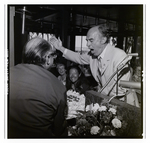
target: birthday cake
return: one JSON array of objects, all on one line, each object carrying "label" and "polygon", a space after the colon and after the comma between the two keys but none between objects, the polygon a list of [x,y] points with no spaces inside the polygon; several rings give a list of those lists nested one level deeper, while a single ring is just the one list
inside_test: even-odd
[{"label": "birthday cake", "polygon": [[84,94],[80,94],[77,92],[72,90],[68,90],[67,93],[67,100],[68,112],[67,119],[74,118],[78,115],[76,114],[79,114],[79,111],[84,111],[85,109],[85,98]]}]

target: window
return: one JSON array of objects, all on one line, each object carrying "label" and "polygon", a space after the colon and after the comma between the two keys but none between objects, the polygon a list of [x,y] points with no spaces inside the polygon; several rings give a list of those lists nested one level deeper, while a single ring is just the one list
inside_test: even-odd
[{"label": "window", "polygon": [[89,49],[86,45],[87,41],[86,40],[86,36],[76,36],[75,39],[75,51],[81,53],[90,51],[89,50]]},{"label": "window", "polygon": [[37,36],[46,40],[47,41],[50,39],[53,34],[47,33],[41,33],[33,32],[29,32],[29,39],[31,39],[37,37]]},{"label": "window", "polygon": [[118,45],[117,44],[117,37],[110,37],[110,44],[114,46]]},{"label": "window", "polygon": [[127,45],[126,49],[126,53],[131,53],[132,51],[133,46],[134,48],[134,40],[132,36],[129,36],[128,38],[127,36],[127,40],[126,47]]}]

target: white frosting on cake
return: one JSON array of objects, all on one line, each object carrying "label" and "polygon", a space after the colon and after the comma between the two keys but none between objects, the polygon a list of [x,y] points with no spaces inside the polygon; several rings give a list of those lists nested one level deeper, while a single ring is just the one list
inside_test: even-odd
[{"label": "white frosting on cake", "polygon": [[72,90],[68,90],[67,93],[67,98],[68,112],[68,117],[66,118],[72,118],[76,117],[77,113],[78,115],[78,110],[83,111],[85,110],[85,98],[84,94],[81,94],[81,95],[77,92]]}]

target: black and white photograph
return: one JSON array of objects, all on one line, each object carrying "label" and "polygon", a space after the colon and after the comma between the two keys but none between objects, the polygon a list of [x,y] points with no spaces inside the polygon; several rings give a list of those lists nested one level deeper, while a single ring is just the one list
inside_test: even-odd
[{"label": "black and white photograph", "polygon": [[145,4],[52,4],[48,4],[9,4],[5,5],[7,12],[6,19],[7,39],[5,39],[7,44],[7,87],[5,111],[5,138],[10,140],[13,139],[100,139],[128,139],[136,139],[143,140],[145,137],[145,90],[143,77],[145,62],[144,56],[145,48],[144,20],[145,20],[144,12]]}]

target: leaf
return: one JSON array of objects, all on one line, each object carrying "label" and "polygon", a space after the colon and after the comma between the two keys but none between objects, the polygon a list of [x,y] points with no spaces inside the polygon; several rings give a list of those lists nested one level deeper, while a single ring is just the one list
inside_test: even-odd
[{"label": "leaf", "polygon": [[101,103],[101,105],[105,105],[108,106],[109,104],[109,100],[104,98]]}]

